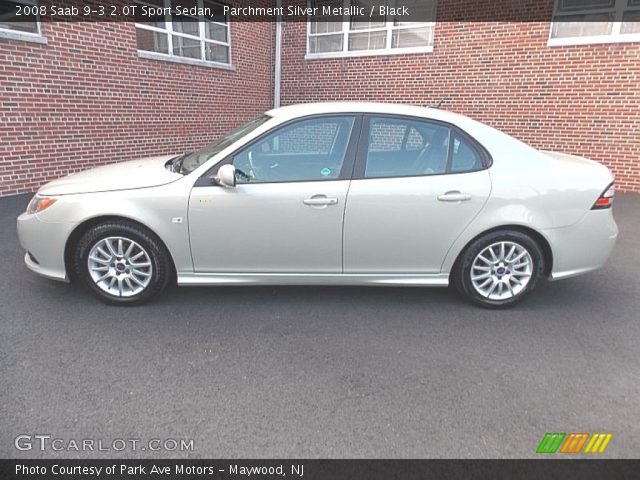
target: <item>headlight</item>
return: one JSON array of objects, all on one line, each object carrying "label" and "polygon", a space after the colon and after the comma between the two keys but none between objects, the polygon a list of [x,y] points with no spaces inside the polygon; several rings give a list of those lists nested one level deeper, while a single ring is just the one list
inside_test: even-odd
[{"label": "headlight", "polygon": [[28,206],[26,211],[28,214],[32,214],[40,212],[44,210],[54,204],[57,200],[56,198],[48,197],[43,197],[35,195],[30,202]]}]

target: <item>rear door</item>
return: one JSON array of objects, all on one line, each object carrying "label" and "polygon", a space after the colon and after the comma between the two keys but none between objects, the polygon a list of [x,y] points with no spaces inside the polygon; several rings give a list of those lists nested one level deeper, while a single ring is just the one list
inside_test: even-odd
[{"label": "rear door", "polygon": [[444,259],[451,245],[483,207],[490,193],[491,183],[487,167],[488,158],[486,152],[470,138],[452,126],[424,119],[409,117],[381,116],[367,116],[364,121],[354,176],[349,190],[345,215],[344,238],[344,273],[439,273]]}]

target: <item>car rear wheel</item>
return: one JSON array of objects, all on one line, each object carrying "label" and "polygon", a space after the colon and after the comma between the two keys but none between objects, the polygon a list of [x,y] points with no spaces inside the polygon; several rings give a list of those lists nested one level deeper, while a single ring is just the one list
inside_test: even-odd
[{"label": "car rear wheel", "polygon": [[88,286],[94,295],[109,304],[122,305],[132,305],[144,303],[165,288],[169,281],[171,272],[169,257],[163,244],[152,234],[139,226],[123,222],[113,222],[98,225],[87,231],[78,242],[75,257],[75,266],[77,277]]},{"label": "car rear wheel", "polygon": [[479,238],[472,242],[463,253],[456,265],[452,274],[452,280],[458,291],[468,300],[477,305],[488,308],[503,308],[511,306],[521,301],[533,290],[544,273],[544,256],[537,242],[529,236],[521,232],[510,230],[503,230],[490,233]]}]

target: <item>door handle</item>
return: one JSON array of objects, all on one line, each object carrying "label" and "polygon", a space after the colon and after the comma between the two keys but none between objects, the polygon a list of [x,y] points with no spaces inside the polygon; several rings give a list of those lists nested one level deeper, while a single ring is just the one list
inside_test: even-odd
[{"label": "door handle", "polygon": [[438,200],[444,202],[458,202],[467,201],[471,200],[472,196],[466,193],[462,193],[459,191],[449,191],[444,194],[437,197]]},{"label": "door handle", "polygon": [[331,197],[327,197],[323,195],[317,195],[303,200],[304,205],[317,206],[321,206],[334,205],[338,203],[338,199]]}]

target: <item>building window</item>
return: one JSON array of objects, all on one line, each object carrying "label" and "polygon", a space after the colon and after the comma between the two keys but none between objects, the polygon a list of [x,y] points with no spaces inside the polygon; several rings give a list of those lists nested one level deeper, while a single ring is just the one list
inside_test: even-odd
[{"label": "building window", "polygon": [[640,0],[556,0],[555,4],[553,21],[550,34],[549,45],[562,45],[640,41]]},{"label": "building window", "polygon": [[[415,8],[419,8],[419,17],[430,21],[410,22],[400,17],[391,15],[383,16],[374,16],[365,20],[353,19],[347,14],[341,17],[327,16],[325,7],[333,8],[340,7],[345,12],[352,11],[356,7],[364,7],[368,12],[371,4],[365,0],[311,0],[308,5],[317,8],[317,15],[309,16],[307,57],[313,58],[401,53],[428,52],[433,50],[433,40],[435,24],[436,0],[423,0],[415,2]],[[406,5],[413,3],[405,0],[401,4]]]},{"label": "building window", "polygon": [[[140,52],[149,52],[168,59],[184,60],[189,63],[196,62],[226,65],[231,65],[230,38],[230,27],[228,17],[224,15],[222,6],[209,0],[135,0],[140,12],[146,6],[148,11],[167,13],[155,16],[136,23],[137,39],[137,47]],[[172,14],[179,5],[181,13],[193,9],[207,14],[202,16],[179,15]]]},{"label": "building window", "polygon": [[28,36],[29,35],[40,36],[39,12],[37,0],[2,0],[0,3],[0,32],[15,33]]}]

